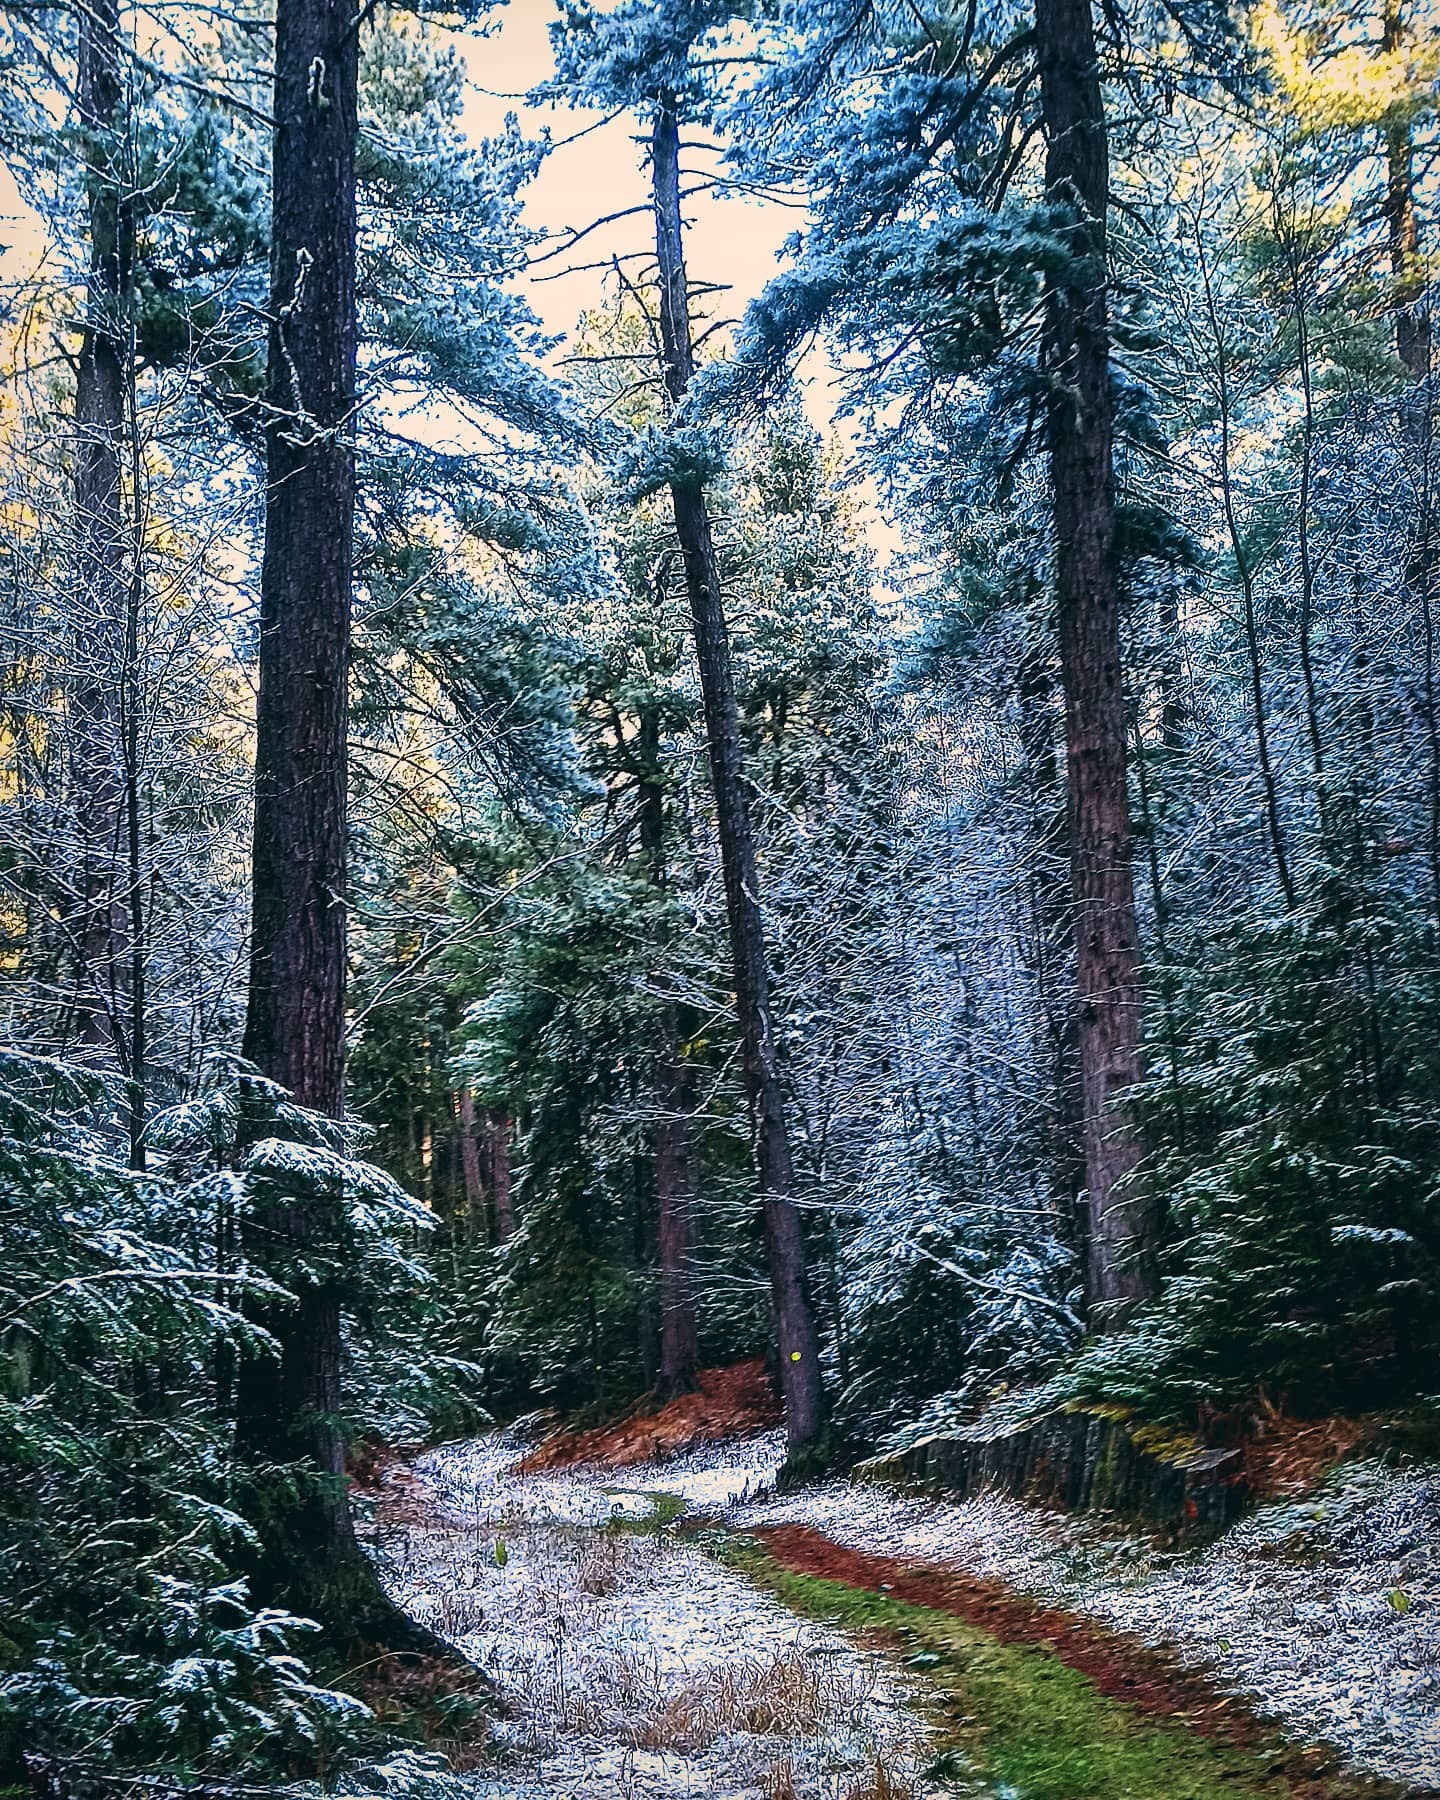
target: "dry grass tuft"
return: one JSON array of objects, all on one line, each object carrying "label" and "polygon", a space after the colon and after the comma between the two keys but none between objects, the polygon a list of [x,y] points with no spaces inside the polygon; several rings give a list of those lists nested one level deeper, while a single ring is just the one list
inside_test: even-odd
[{"label": "dry grass tuft", "polygon": [[798,1740],[828,1728],[855,1724],[874,1693],[874,1681],[848,1667],[842,1671],[796,1647],[764,1657],[747,1657],[681,1682],[662,1695],[660,1703],[634,1724],[626,1735],[640,1749],[694,1753],[707,1748],[722,1736],[735,1733]]},{"label": "dry grass tuft", "polygon": [[882,1758],[877,1757],[872,1768],[846,1790],[845,1800],[915,1800],[915,1789]]},{"label": "dry grass tuft", "polygon": [[584,1544],[576,1566],[576,1576],[580,1591],[592,1597],[606,1597],[618,1591],[628,1570],[635,1559],[634,1547],[630,1546],[622,1554],[620,1537],[592,1535]]},{"label": "dry grass tuft", "polygon": [[642,1751],[701,1755],[723,1737],[740,1735],[797,1742],[826,1730],[858,1727],[875,1692],[875,1676],[866,1668],[809,1656],[798,1646],[762,1656],[748,1656],[692,1673],[662,1669],[651,1656],[627,1651],[573,1655],[561,1637],[555,1637],[550,1654],[512,1675],[522,1710],[548,1720],[561,1729],[615,1739]]},{"label": "dry grass tuft", "polygon": [[795,1768],[792,1760],[786,1756],[762,1770],[759,1776],[759,1790],[762,1800],[801,1800],[795,1782]]}]

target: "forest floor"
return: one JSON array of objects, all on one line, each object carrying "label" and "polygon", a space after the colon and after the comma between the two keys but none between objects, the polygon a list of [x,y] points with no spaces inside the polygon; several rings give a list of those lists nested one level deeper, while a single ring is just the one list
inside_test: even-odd
[{"label": "forest floor", "polygon": [[782,1413],[762,1357],[728,1365],[700,1370],[695,1391],[677,1397],[657,1408],[643,1402],[605,1425],[586,1430],[560,1429],[544,1437],[516,1466],[520,1474],[591,1464],[616,1469],[675,1456],[704,1444],[753,1437],[779,1424]]},{"label": "forest floor", "polygon": [[463,1791],[479,1800],[615,1796],[614,1800],[935,1800],[943,1795],[993,1796],[993,1800],[1348,1800],[1440,1792],[1440,1469],[1345,1464],[1318,1491],[1261,1508],[1208,1548],[1170,1555],[1096,1526],[994,1498],[957,1506],[840,1480],[776,1497],[771,1490],[784,1448],[777,1430],[713,1444],[704,1421],[662,1461],[631,1457],[634,1429],[601,1446],[619,1462],[578,1461],[503,1433],[440,1449],[382,1472],[375,1511],[378,1550],[398,1598],[458,1645],[497,1682],[509,1712],[471,1750]]}]

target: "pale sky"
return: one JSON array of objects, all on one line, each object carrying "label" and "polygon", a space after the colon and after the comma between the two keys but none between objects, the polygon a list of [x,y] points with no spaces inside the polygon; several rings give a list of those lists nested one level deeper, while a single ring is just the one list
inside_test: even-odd
[{"label": "pale sky", "polygon": [[[602,114],[565,107],[527,108],[520,96],[553,73],[547,27],[556,10],[553,0],[511,0],[496,12],[487,35],[457,34],[456,41],[466,58],[474,88],[466,108],[466,126],[477,136],[498,128],[508,110],[516,112],[527,131],[548,127],[557,145],[527,191],[526,220],[548,232],[560,232],[646,201],[648,190],[640,122],[625,116],[600,125]],[[794,209],[772,202],[698,194],[687,201],[687,266],[693,281],[730,283],[732,295],[712,298],[708,304],[725,315],[738,315],[776,270],[779,248],[803,216]],[[562,332],[601,297],[605,273],[596,270],[523,283],[529,299],[548,328]],[[653,248],[653,228],[647,215],[635,215],[591,233],[568,256],[558,257],[538,273],[557,274],[565,265],[602,262],[614,255]],[[687,151],[682,167],[686,173],[697,173],[707,158]]]},{"label": "pale sky", "polygon": [[[466,129],[477,138],[502,125],[506,112],[517,112],[525,129],[536,132],[547,126],[560,146],[546,160],[525,198],[526,219],[548,233],[558,233],[642,202],[648,197],[637,121],[621,117],[575,137],[603,115],[563,107],[527,108],[522,95],[553,72],[546,26],[555,15],[554,0],[512,0],[497,9],[487,32],[453,34],[473,80],[464,115]],[[692,279],[732,284],[735,293],[722,310],[738,314],[776,269],[778,249],[801,215],[775,203],[697,195],[687,202],[687,216],[694,224],[686,246]],[[591,233],[573,252],[546,265],[544,273],[559,279],[526,279],[521,285],[548,329],[568,332],[582,310],[596,304],[604,288],[602,271],[561,274],[567,262],[591,263],[654,246],[650,219],[639,214]],[[0,164],[0,249],[11,277],[21,262],[32,261],[40,244],[37,224],[6,167]],[[687,152],[686,171],[694,171],[703,159]]]},{"label": "pale sky", "polygon": [[[486,35],[457,33],[454,40],[466,59],[473,87],[465,111],[466,128],[477,138],[500,127],[507,112],[515,111],[526,131],[548,128],[556,145],[525,193],[526,221],[548,233],[561,233],[649,201],[643,122],[627,115],[602,123],[604,114],[565,107],[527,108],[522,96],[553,73],[547,26],[556,13],[555,0],[511,0],[495,12]],[[691,283],[728,284],[729,294],[706,296],[703,306],[712,318],[737,318],[781,266],[782,244],[804,222],[803,208],[748,196],[699,193],[686,200],[686,261]],[[570,333],[581,313],[597,304],[606,292],[607,270],[566,266],[604,264],[610,257],[640,251],[653,258],[653,226],[648,209],[596,230],[519,284],[548,331]],[[807,354],[799,373],[800,396],[812,425],[824,435],[831,431],[836,400],[832,367],[821,345]],[[872,482],[864,478],[853,489],[867,539],[882,556],[896,547],[895,533],[878,508]],[[682,157],[682,176],[701,173],[717,159],[689,150]]]},{"label": "pale sky", "polygon": [[[546,329],[555,335],[571,333],[581,313],[597,304],[606,292],[610,258],[636,252],[653,257],[653,226],[647,209],[592,231],[570,250],[560,249],[566,232],[631,207],[644,207],[649,193],[642,122],[626,115],[603,122],[603,114],[564,107],[528,107],[523,95],[553,72],[547,27],[557,11],[553,0],[511,0],[492,13],[486,30],[451,35],[469,70],[471,85],[464,112],[465,130],[476,139],[498,129],[512,110],[530,133],[548,128],[556,145],[523,196],[526,220],[555,239],[559,254],[518,282]],[[706,192],[685,200],[687,268],[693,283],[725,284],[730,292],[705,296],[702,309],[710,319],[737,318],[779,267],[783,241],[803,222],[802,210],[775,201]],[[38,222],[0,164],[0,279],[10,284],[33,272],[45,243]],[[830,367],[822,351],[812,350],[802,372],[802,397],[812,422],[822,433],[830,430],[835,401]],[[682,175],[697,176],[717,159],[695,149],[683,155]],[[633,274],[645,265],[626,265]]]}]

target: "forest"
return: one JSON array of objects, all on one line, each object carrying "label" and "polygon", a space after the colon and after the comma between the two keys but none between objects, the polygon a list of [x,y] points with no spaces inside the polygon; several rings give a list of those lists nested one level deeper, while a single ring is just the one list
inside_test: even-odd
[{"label": "forest", "polygon": [[[1117,1800],[1420,1795],[1440,1787],[1440,642],[1440,11],[1435,0],[122,0],[0,0],[0,1796],[313,1796]],[[675,1606],[667,1647],[618,1650],[595,1620]],[[736,1633],[723,1667],[686,1660],[717,1619]],[[1225,1730],[1195,1721],[1236,1693]]]}]

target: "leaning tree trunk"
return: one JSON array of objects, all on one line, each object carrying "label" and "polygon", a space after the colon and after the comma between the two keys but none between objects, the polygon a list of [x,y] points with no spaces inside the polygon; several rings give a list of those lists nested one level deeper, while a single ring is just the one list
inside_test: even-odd
[{"label": "leaning tree trunk", "polygon": [[[743,759],[727,628],[707,505],[699,478],[673,481],[671,495],[695,637],[733,962],[737,1012],[764,1229],[788,1443],[793,1454],[820,1438],[825,1418],[817,1333],[809,1295],[803,1234],[793,1191],[793,1174],[770,1001],[770,979],[764,939],[755,846],[744,786]],[[665,377],[671,405],[680,406],[694,370],[679,190],[679,140],[675,96],[662,93],[657,103],[652,139],[653,194],[660,282],[660,317]]]},{"label": "leaning tree trunk", "polygon": [[1090,0],[1036,0],[1035,25],[1047,154],[1046,187],[1049,203],[1064,210],[1069,267],[1047,287],[1043,356],[1050,393],[1048,428],[1054,511],[1056,579],[1067,748],[1067,789],[1079,1009],[1078,1041],[1083,1097],[1091,1300],[1105,1307],[1153,1292],[1156,1229],[1153,1208],[1133,1178],[1141,1150],[1122,1098],[1141,1075],[1141,1014],[1126,761],[1126,726],[1114,546],[1113,431],[1109,362],[1106,257],[1108,146]]},{"label": "leaning tree trunk", "polygon": [[[356,364],[354,143],[356,134],[358,50],[355,10],[349,0],[280,0],[276,19],[265,541],[261,577],[251,960],[244,1054],[304,1106],[336,1118],[343,1114],[346,933],[347,678],[349,657],[355,462],[351,438]],[[249,1461],[298,1464],[303,1478],[256,1497],[263,1548],[257,1579],[264,1590],[347,1637],[418,1648],[418,1635],[390,1604],[355,1539],[346,1490],[341,1420],[341,1280],[349,1251],[345,1207],[333,1185],[267,1206],[252,1223],[250,1253],[291,1288],[294,1304],[266,1308],[262,1321],[278,1343],[278,1358],[247,1357],[238,1398],[238,1445]]]},{"label": "leaning tree trunk", "polygon": [[70,697],[69,761],[79,842],[75,928],[77,1037],[90,1051],[125,1050],[116,1030],[124,929],[120,888],[124,785],[120,719],[117,704],[127,592],[128,543],[121,480],[126,378],[123,313],[129,277],[128,225],[114,138],[122,90],[117,0],[99,0],[80,17],[77,71],[78,113],[85,140],[89,253],[81,350],[76,370],[74,480],[78,618],[75,636],[76,669]]}]

